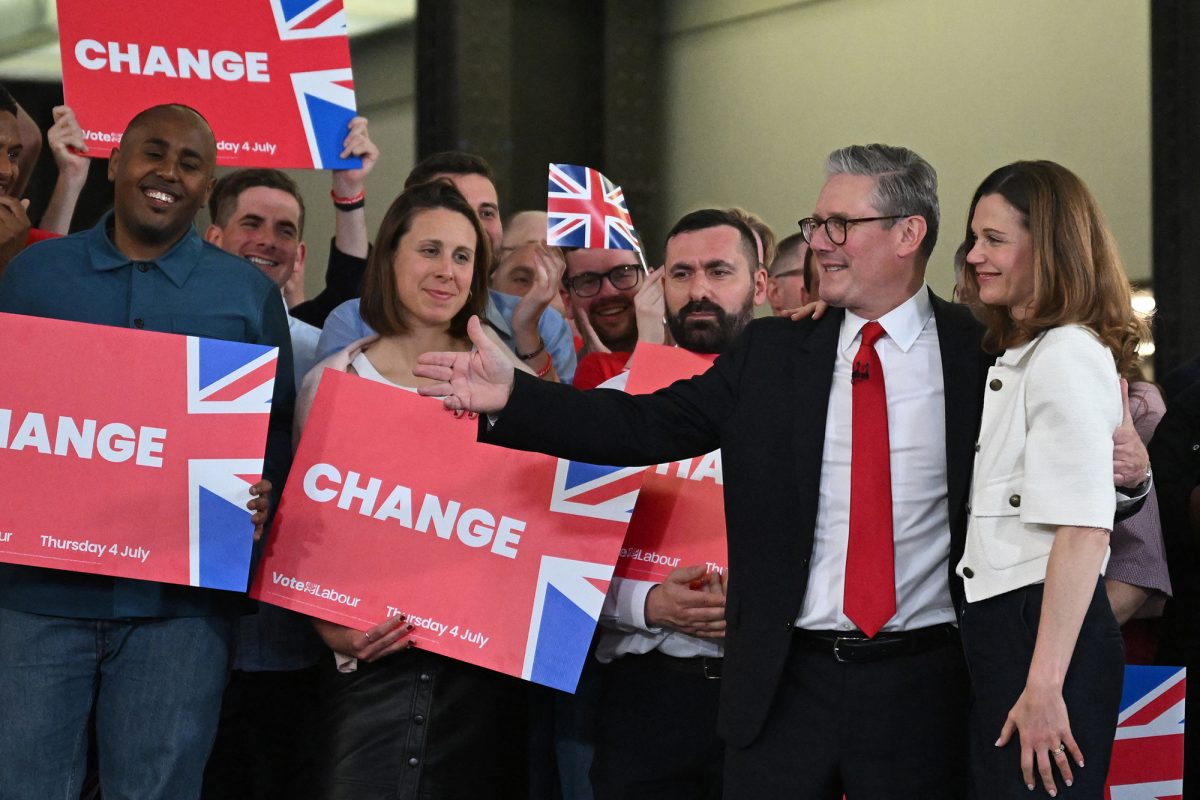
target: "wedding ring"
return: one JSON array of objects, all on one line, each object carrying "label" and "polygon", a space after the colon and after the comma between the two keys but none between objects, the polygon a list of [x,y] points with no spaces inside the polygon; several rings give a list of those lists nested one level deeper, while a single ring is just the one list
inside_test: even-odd
[{"label": "wedding ring", "polygon": [[1060,745],[1055,749],[1050,752],[1056,756],[1064,753],[1066,749],[1065,743],[1060,743]]}]

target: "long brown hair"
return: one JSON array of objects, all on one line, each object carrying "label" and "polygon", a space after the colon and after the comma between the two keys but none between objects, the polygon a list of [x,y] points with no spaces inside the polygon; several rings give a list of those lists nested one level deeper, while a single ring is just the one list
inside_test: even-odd
[{"label": "long brown hair", "polygon": [[1149,338],[1148,328],[1131,308],[1131,290],[1113,236],[1093,195],[1077,175],[1051,161],[1018,161],[993,171],[974,193],[967,220],[966,246],[971,249],[976,241],[970,227],[978,202],[987,195],[1000,195],[1018,212],[1031,238],[1033,254],[1033,299],[1029,314],[1022,320],[1013,319],[1006,307],[984,305],[979,298],[979,286],[974,266],[968,263],[963,278],[963,298],[987,326],[984,342],[986,349],[998,351],[1027,342],[1047,329],[1072,323],[1091,329],[1113,354],[1118,373],[1124,375],[1137,360],[1137,344]]},{"label": "long brown hair", "polygon": [[364,273],[360,313],[363,320],[378,333],[385,335],[401,334],[408,331],[398,297],[393,261],[400,240],[410,229],[414,218],[421,212],[441,208],[459,213],[470,221],[476,237],[470,292],[466,304],[450,321],[449,334],[465,339],[467,322],[472,315],[483,316],[487,301],[487,273],[491,258],[489,241],[472,208],[449,180],[441,179],[406,188],[388,209],[381,224]]}]

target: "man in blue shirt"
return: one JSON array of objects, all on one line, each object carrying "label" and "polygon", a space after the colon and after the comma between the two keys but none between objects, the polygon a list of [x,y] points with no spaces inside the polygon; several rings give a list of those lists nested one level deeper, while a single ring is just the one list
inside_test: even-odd
[{"label": "man in blue shirt", "polygon": [[[0,738],[0,784],[5,798],[78,797],[87,760],[88,720],[94,714],[100,773],[106,796],[173,799],[198,797],[204,763],[211,748],[228,668],[232,627],[243,597],[235,593],[13,565],[0,565],[0,716],[8,733]],[[292,368],[286,313],[277,287],[249,263],[202,241],[192,222],[212,189],[216,147],[212,130],[194,110],[177,104],[144,110],[133,119],[109,161],[108,174],[115,187],[114,210],[89,231],[30,247],[13,260],[0,283],[0,311],[278,346],[278,374],[290,379]],[[290,429],[294,390],[291,379],[276,380],[264,473],[279,488],[290,460]],[[265,518],[265,497],[250,500],[257,525]]]}]

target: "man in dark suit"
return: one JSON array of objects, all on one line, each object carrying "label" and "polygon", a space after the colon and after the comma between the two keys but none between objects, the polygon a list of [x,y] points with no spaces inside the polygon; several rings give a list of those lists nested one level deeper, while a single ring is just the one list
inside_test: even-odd
[{"label": "man in dark suit", "polygon": [[[708,372],[646,397],[602,391],[584,393],[517,375],[472,322],[473,354],[425,353],[416,373],[439,381],[421,392],[446,396],[446,407],[480,412],[482,440],[578,460],[612,464],[653,464],[722,449],[729,555],[726,648],[718,729],[726,742],[725,797],[750,798],[963,798],[966,794],[967,675],[953,621],[961,590],[953,573],[965,535],[965,507],[988,359],[980,351],[980,331],[967,309],[943,302],[924,286],[924,269],[936,240],[939,218],[935,172],[923,158],[905,148],[871,145],[831,153],[814,214],[800,223],[821,267],[821,298],[840,308],[817,320],[757,319]],[[874,393],[876,416],[860,429],[860,385]],[[794,420],[790,434],[780,435],[779,421]],[[867,457],[851,458],[864,445]]]},{"label": "man in dark suit", "polygon": [[[900,148],[873,146],[836,151],[827,164],[828,178],[806,232],[822,267],[822,296],[843,308],[818,321],[758,320],[707,373],[651,396],[631,397],[610,392],[576,393],[561,387],[531,387],[482,347],[472,358],[426,357],[428,376],[449,382],[433,390],[450,396],[446,403],[500,416],[483,424],[485,440],[601,463],[658,463],[723,449],[730,573],[720,730],[727,743],[726,796],[961,798],[965,793],[964,736],[967,678],[952,624],[951,572],[965,532],[961,515],[981,397],[979,333],[968,312],[935,299],[923,284],[924,268],[937,235],[938,215],[935,172],[920,156]],[[867,320],[880,320],[888,333],[879,345],[892,424],[896,559],[896,614],[870,639],[842,609],[850,482],[850,379],[860,331]],[[778,421],[795,420],[791,435],[778,436]]]}]

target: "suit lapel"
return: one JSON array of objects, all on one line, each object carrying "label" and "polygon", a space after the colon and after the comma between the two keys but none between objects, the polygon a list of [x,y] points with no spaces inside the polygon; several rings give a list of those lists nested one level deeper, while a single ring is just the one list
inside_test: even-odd
[{"label": "suit lapel", "polygon": [[946,452],[948,501],[952,536],[952,559],[960,552],[966,526],[957,523],[965,506],[974,456],[974,444],[978,431],[982,389],[979,377],[981,358],[978,328],[967,315],[954,313],[952,306],[931,293],[942,361],[946,425]]},{"label": "suit lapel", "polygon": [[795,394],[804,399],[803,412],[796,415],[795,426],[795,445],[797,478],[800,500],[800,528],[808,533],[810,548],[816,520],[827,413],[838,340],[844,313],[842,309],[830,308],[822,319],[814,324],[801,345],[796,349],[794,367]]}]

